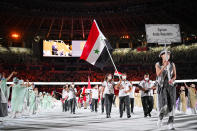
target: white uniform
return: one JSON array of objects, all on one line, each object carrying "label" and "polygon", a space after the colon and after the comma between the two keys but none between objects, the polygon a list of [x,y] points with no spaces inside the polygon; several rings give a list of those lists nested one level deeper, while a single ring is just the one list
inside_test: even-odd
[{"label": "white uniform", "polygon": [[92,89],[92,99],[98,99],[98,89]]},{"label": "white uniform", "polygon": [[64,100],[67,96],[68,98],[69,93],[64,89],[62,91],[62,97]]},{"label": "white uniform", "polygon": [[100,94],[100,98],[104,98],[105,96],[105,94],[104,91],[102,96],[102,91],[104,87],[102,86],[99,87]]},{"label": "white uniform", "polygon": [[129,86],[130,88],[132,86],[130,82],[128,81],[122,81],[120,85],[120,88],[124,87],[124,88],[119,90],[119,97],[121,97],[126,96],[131,94],[129,92],[127,93],[124,92],[129,90]]},{"label": "white uniform", "polygon": [[68,96],[69,96],[68,100],[75,98],[76,98],[75,92],[76,93],[77,92],[76,88],[71,88],[69,91]]},{"label": "white uniform", "polygon": [[105,81],[103,83],[103,87],[105,87],[104,94],[114,94],[114,90],[113,85],[114,87],[114,82],[110,82],[112,83]]},{"label": "white uniform", "polygon": [[141,86],[141,87],[146,89],[147,90],[151,90],[147,93],[146,93],[143,91],[141,91],[141,97],[148,96],[153,96],[153,90],[150,88],[152,88],[154,84],[152,80],[147,81],[143,80],[138,84]]},{"label": "white uniform", "polygon": [[134,86],[132,86],[132,90],[129,95],[130,98],[134,98],[135,96],[135,91],[136,87]]}]

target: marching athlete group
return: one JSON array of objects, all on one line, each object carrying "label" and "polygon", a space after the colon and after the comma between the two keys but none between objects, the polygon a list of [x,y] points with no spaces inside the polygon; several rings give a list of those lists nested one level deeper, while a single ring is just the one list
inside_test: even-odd
[{"label": "marching athlete group", "polygon": [[[165,116],[169,116],[168,123],[169,129],[174,130],[174,125],[173,127],[175,113],[176,103],[176,87],[174,86],[174,82],[176,79],[176,68],[174,63],[170,59],[170,52],[162,51],[159,55],[160,61],[155,64],[156,74],[157,77],[155,82],[149,79],[149,73],[144,74],[144,77],[142,81],[140,81],[138,85],[134,86],[131,82],[127,80],[127,74],[123,72],[118,82],[115,84],[112,74],[107,74],[101,86],[97,85],[88,91],[84,86],[78,93],[75,87],[74,83],[64,86],[61,94],[62,96],[62,108],[64,112],[69,111],[73,114],[75,114],[76,107],[80,108],[83,106],[85,110],[89,104],[92,112],[97,112],[98,105],[98,101],[101,100],[101,111],[102,113],[106,112],[106,118],[111,118],[112,105],[118,98],[119,102],[119,108],[120,118],[122,118],[125,110],[127,118],[130,118],[133,112],[135,92],[136,89],[139,89],[141,93],[141,101],[144,113],[144,117],[151,117],[151,112],[154,107],[155,103],[153,102],[157,102],[158,120],[157,124],[159,128],[162,126],[162,121]],[[8,100],[10,93],[10,88],[12,88],[11,106],[12,116],[13,118],[17,117],[17,113],[21,113],[25,110],[30,113],[35,114],[38,110],[43,109],[48,109],[52,108],[53,104],[53,98],[50,94],[42,93],[38,93],[38,91],[35,87],[33,83],[31,85],[27,80],[25,85],[23,80],[19,80],[18,78],[14,77],[13,80],[14,85],[7,86],[6,82],[10,79],[18,73],[13,72],[6,78],[4,73],[0,75],[0,99],[1,103],[0,110],[0,116],[4,117],[8,115]],[[185,83],[185,87],[188,88],[191,100],[191,105],[193,113],[196,113],[196,100],[195,96],[196,94],[195,85],[188,86]],[[182,103],[183,111],[187,110],[185,108],[184,92],[185,88],[182,86],[180,94],[180,100]],[[154,91],[156,88],[157,94],[157,100],[155,101]],[[119,90],[118,96],[115,96],[115,90]],[[76,94],[80,94],[78,101],[77,99]],[[91,100],[91,103],[85,102]]]}]

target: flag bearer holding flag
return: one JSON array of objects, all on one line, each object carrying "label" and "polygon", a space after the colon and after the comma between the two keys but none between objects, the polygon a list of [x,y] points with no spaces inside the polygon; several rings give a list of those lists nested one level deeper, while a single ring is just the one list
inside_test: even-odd
[{"label": "flag bearer holding flag", "polygon": [[[110,58],[115,69],[115,71],[117,71],[118,72],[113,60],[111,56],[112,48],[103,34],[100,30],[95,20],[94,19],[92,26],[90,30],[89,35],[83,50],[80,59],[86,60],[86,61],[95,66],[101,69],[103,69],[109,58]],[[104,92],[105,96],[105,100],[106,114],[107,119],[108,118],[112,117],[110,116],[112,105],[114,94],[114,82],[112,78],[112,74],[107,74],[104,82],[103,83],[103,90],[102,95]],[[119,77],[120,79],[120,74]]]},{"label": "flag bearer holding flag", "polygon": [[106,118],[111,118],[110,114],[111,114],[112,105],[113,101],[114,93],[114,85],[115,85],[113,80],[112,78],[112,74],[107,74],[104,81],[102,85],[103,86],[103,90],[102,94],[105,94],[105,102],[106,114]]},{"label": "flag bearer holding flag", "polygon": [[131,117],[130,112],[130,102],[129,95],[132,90],[132,86],[130,82],[127,80],[126,79],[127,76],[126,73],[123,73],[122,76],[122,80],[121,78],[119,82],[115,87],[115,89],[119,90],[119,106],[120,118],[122,118],[123,114],[123,110],[124,104],[125,104],[127,112],[127,118],[130,118]]}]

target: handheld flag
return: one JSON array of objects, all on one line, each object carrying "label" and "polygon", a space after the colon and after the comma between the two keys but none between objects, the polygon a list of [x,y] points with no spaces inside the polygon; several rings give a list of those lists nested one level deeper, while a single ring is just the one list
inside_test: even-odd
[{"label": "handheld flag", "polygon": [[89,34],[87,41],[82,52],[82,54],[80,58],[81,59],[85,60],[91,64],[102,69],[105,65],[109,58],[109,55],[107,49],[107,47],[110,53],[112,51],[112,47],[111,46],[107,41],[105,37],[101,31],[100,30],[95,20],[94,20],[91,28]]},{"label": "handheld flag", "polygon": [[115,71],[114,74],[114,76],[122,76],[122,73],[117,71]]}]

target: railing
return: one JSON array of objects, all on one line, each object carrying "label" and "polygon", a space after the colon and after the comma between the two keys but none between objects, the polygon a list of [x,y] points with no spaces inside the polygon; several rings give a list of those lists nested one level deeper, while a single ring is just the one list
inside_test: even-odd
[{"label": "railing", "polygon": [[[63,85],[70,84],[73,82],[32,82],[36,85]],[[189,82],[193,82],[191,83],[197,82],[197,79],[188,79],[186,80],[176,80],[175,83],[182,83],[187,82],[185,83]],[[88,82],[74,82],[75,85],[88,85]],[[96,84],[100,85],[103,83],[101,82],[90,82],[91,85],[98,85]],[[133,84],[139,84],[139,81],[132,81]],[[7,84],[13,84],[13,82],[7,82]],[[117,82],[114,83],[117,84]]]}]

